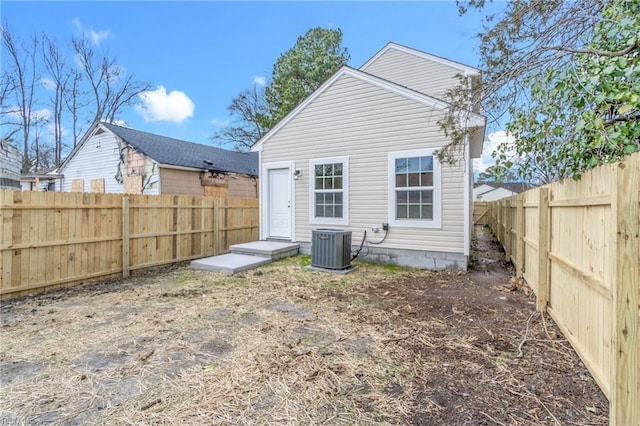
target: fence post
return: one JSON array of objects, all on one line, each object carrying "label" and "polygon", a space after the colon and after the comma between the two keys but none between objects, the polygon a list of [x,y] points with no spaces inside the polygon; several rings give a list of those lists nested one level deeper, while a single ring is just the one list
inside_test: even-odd
[{"label": "fence post", "polygon": [[640,286],[640,235],[640,197],[639,193],[640,183],[640,161],[630,159],[616,164],[614,192],[612,202],[612,215],[615,219],[615,267],[612,304],[613,308],[612,360],[610,392],[610,424],[640,424],[640,410],[639,399],[640,375],[639,371],[640,355],[639,297],[638,290]]},{"label": "fence post", "polygon": [[214,251],[214,255],[218,255],[221,251],[221,236],[220,238],[221,229],[220,225],[221,215],[220,198],[216,197],[213,204],[213,231]]},{"label": "fence post", "polygon": [[502,200],[497,200],[499,201],[496,201],[498,209],[497,224],[497,231],[498,231],[496,235],[501,247],[503,246],[503,211]]},{"label": "fence post", "polygon": [[517,243],[515,251],[516,251],[516,276],[519,278],[523,277],[524,270],[525,252],[524,238],[525,230],[525,219],[523,194],[519,194],[517,197],[516,226]]},{"label": "fence post", "polygon": [[549,258],[548,254],[549,248],[549,188],[540,188],[539,208],[538,249],[538,280],[537,311],[545,312],[549,298]]},{"label": "fence post", "polygon": [[505,259],[508,263],[511,261],[512,249],[512,212],[511,199],[509,198],[505,200],[505,210],[506,214],[505,221]]},{"label": "fence post", "polygon": [[494,201],[492,203],[493,224],[493,228],[492,230],[495,236],[497,237],[499,236],[498,231],[498,226],[499,210],[499,206],[498,202]]},{"label": "fence post", "polygon": [[123,197],[122,200],[122,274],[124,278],[129,277],[130,273],[130,256],[129,254],[130,250],[129,227],[129,197]]}]

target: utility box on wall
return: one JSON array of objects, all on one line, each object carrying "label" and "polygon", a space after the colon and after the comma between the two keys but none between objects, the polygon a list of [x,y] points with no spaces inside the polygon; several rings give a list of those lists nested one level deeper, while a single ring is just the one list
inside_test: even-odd
[{"label": "utility box on wall", "polygon": [[313,267],[340,270],[345,269],[350,267],[351,257],[351,231],[347,231],[336,229],[317,229],[312,231],[311,263]]}]

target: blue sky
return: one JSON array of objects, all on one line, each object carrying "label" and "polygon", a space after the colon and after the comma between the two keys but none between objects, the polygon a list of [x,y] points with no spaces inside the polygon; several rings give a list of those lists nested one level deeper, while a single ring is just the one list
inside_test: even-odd
[{"label": "blue sky", "polygon": [[[340,28],[344,34],[343,44],[351,54],[350,66],[359,67],[387,43],[391,41],[474,66],[478,65],[478,43],[474,36],[482,27],[482,14],[474,11],[460,18],[454,1],[392,2],[229,2],[207,1],[190,2],[126,1],[98,2],[53,2],[5,1],[0,5],[1,20],[8,25],[14,36],[23,37],[44,33],[62,43],[82,33],[92,38],[100,49],[105,49],[118,58],[118,62],[138,79],[150,82],[155,90],[146,96],[147,111],[131,109],[120,116],[128,125],[137,129],[201,143],[210,143],[209,138],[217,128],[230,120],[226,107],[235,95],[257,82],[268,81],[273,64],[279,55],[293,46],[297,38],[313,27]],[[498,2],[489,6],[488,12],[500,11],[505,5]]]}]

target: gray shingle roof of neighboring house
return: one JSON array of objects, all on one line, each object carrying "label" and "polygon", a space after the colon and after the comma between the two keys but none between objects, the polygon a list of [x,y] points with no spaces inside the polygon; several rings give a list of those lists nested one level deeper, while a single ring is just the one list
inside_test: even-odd
[{"label": "gray shingle roof of neighboring house", "polygon": [[503,188],[515,193],[520,193],[532,188],[534,187],[528,183],[520,182],[478,182],[473,186],[476,187],[483,185],[487,185],[496,188]]},{"label": "gray shingle roof of neighboring house", "polygon": [[[111,131],[127,143],[155,161],[161,164],[201,169],[239,173],[258,177],[258,153],[243,153],[162,136],[140,131],[103,122],[102,125]],[[208,164],[204,161],[212,163]]]}]

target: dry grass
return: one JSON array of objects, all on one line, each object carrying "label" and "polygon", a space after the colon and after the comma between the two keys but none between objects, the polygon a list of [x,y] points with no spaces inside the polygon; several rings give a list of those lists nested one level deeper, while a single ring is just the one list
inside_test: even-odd
[{"label": "dry grass", "polygon": [[[385,335],[385,313],[361,302],[368,297],[356,291],[364,282],[403,272],[387,272],[384,268],[364,264],[353,274],[345,276],[300,271],[299,257],[236,277],[179,269],[168,274],[135,278],[131,284],[97,296],[84,292],[51,300],[33,299],[4,309],[0,358],[5,379],[0,395],[1,416],[58,423],[89,422],[108,424],[220,424],[289,423],[370,424],[402,422],[412,412],[413,377],[425,368],[412,361],[411,353],[393,342],[403,336]],[[353,287],[349,300],[338,301],[326,295],[338,288],[343,290]]]},{"label": "dry grass", "polygon": [[163,424],[172,425],[231,424],[579,424],[606,424],[608,403],[580,361],[552,321],[534,312],[534,303],[527,287],[514,286],[509,273],[496,261],[491,268],[465,274],[424,271],[364,264],[347,276],[305,271],[300,266],[308,259],[298,256],[232,277],[180,267],[156,271],[124,280],[81,287],[3,303],[0,333],[0,423],[97,424]]}]

